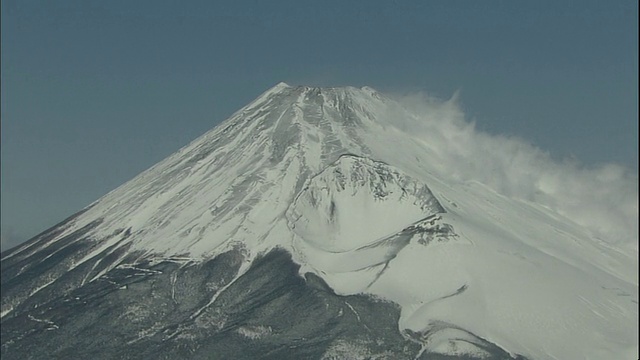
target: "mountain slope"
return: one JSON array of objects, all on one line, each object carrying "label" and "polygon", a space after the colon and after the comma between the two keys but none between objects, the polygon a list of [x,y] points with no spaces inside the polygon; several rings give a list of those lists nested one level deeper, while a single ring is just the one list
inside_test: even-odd
[{"label": "mountain slope", "polygon": [[[92,356],[144,358],[162,353],[205,358],[225,358],[225,354],[239,354],[249,357],[373,357],[410,358],[442,356],[556,358],[633,358],[637,357],[638,315],[637,255],[595,238],[583,227],[541,205],[507,197],[478,182],[461,182],[438,171],[438,149],[394,125],[389,116],[412,117],[411,112],[371,89],[291,87],[281,83],[187,146],[94,203],[75,216],[21,246],[2,254],[2,356],[20,358],[35,351],[64,355],[78,350]],[[88,332],[102,339],[105,344],[91,348],[78,335]],[[116,352],[101,352],[120,343]],[[115,333],[104,331],[126,324]]]}]

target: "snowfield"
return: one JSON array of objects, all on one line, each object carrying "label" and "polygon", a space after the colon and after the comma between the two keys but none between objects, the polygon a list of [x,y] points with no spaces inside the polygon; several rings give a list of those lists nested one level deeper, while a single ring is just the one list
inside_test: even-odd
[{"label": "snowfield", "polygon": [[[408,109],[372,89],[291,87],[281,82],[208,133],[94,203],[57,236],[57,240],[97,220],[101,222],[87,234],[96,244],[96,250],[70,267],[73,268],[105,250],[130,246],[123,255],[137,250],[158,258],[182,257],[191,261],[204,261],[242,243],[250,260],[276,247],[285,248],[301,266],[300,274],[311,272],[322,278],[337,294],[347,295],[365,293],[395,302],[402,308],[398,330],[421,344],[424,351],[455,355],[484,356],[484,350],[473,343],[480,337],[512,354],[534,359],[636,359],[638,355],[638,280],[637,221],[621,229],[610,239],[546,204],[508,194],[487,183],[459,177],[460,172],[447,168],[446,148],[429,142],[389,117],[416,117]],[[272,329],[247,326],[236,331],[247,338],[267,336]],[[25,245],[2,259],[39,250],[37,243]],[[124,242],[113,234],[130,233]],[[452,140],[447,145],[454,149],[461,145]],[[3,317],[12,310],[2,308]]]}]

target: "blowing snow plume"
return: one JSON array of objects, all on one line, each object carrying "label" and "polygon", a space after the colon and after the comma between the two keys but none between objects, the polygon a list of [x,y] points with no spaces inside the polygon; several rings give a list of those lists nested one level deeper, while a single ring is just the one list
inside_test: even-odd
[{"label": "blowing snow plume", "polygon": [[534,202],[550,208],[590,230],[594,236],[604,241],[637,250],[638,246],[638,177],[631,170],[615,164],[606,164],[589,167],[581,166],[569,161],[556,161],[546,152],[517,137],[491,134],[476,129],[474,123],[466,120],[460,105],[457,92],[450,100],[443,101],[422,93],[397,96],[396,100],[401,104],[401,108],[392,108],[386,116],[387,121],[426,145],[432,151],[431,155],[441,175],[460,182],[477,181],[508,197]]}]

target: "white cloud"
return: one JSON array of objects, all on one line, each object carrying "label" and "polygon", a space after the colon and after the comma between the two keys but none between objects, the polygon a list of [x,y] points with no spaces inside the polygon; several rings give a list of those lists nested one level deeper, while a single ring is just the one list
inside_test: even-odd
[{"label": "white cloud", "polygon": [[546,152],[517,137],[490,134],[477,130],[474,123],[466,120],[458,101],[457,93],[447,101],[435,99],[424,94],[395,97],[413,116],[388,115],[395,126],[417,136],[431,147],[444,166],[439,170],[447,175],[461,181],[474,180],[481,182],[507,196],[537,202],[550,208],[592,231],[593,235],[609,242],[628,245],[637,251],[638,237],[638,175],[629,169],[613,164],[605,164],[587,167],[579,165],[574,161],[556,161]]}]

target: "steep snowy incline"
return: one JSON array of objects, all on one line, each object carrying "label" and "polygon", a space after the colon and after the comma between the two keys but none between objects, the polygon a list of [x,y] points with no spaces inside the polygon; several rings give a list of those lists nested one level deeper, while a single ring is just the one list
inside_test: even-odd
[{"label": "steep snowy incline", "polygon": [[318,247],[328,251],[346,251],[368,245],[375,240],[397,233],[407,226],[419,220],[444,211],[426,185],[402,175],[392,169],[388,165],[346,154],[311,180],[290,208],[288,216],[291,222],[290,226],[296,234]]},{"label": "steep snowy incline", "polygon": [[[316,274],[341,296],[364,293],[390,300],[402,307],[398,329],[427,353],[485,356],[487,341],[511,353],[534,359],[615,359],[636,358],[638,349],[638,252],[630,253],[593,237],[587,230],[563,216],[541,205],[504,196],[480,183],[449,177],[439,155],[443,150],[394,125],[388,116],[413,116],[399,105],[371,89],[292,87],[281,83],[187,146],[94,203],[62,226],[50,231],[47,242],[32,241],[8,253],[1,260],[19,263],[33,257],[43,262],[52,256],[70,256],[76,247],[87,246],[89,250],[58,265],[58,271],[80,271],[90,260],[93,265],[76,286],[92,283],[134,254],[139,260],[168,259],[180,263],[205,261],[232,249],[243,249],[238,274],[225,284],[230,287],[246,273],[257,256],[278,247],[287,250],[300,265],[300,275]],[[28,298],[55,281],[60,272],[40,275],[30,288],[2,302],[3,317],[28,302]]]},{"label": "steep snowy incline", "polygon": [[245,242],[251,250],[270,232],[310,175],[317,173],[344,153],[368,155],[369,151],[358,137],[357,129],[372,121],[372,114],[379,113],[385,102],[375,92],[349,88],[320,89],[279,84],[236,113],[229,119],[176,153],[94,203],[64,232],[57,237],[60,238],[96,220],[102,222],[88,235],[97,241],[104,239],[103,247],[111,246],[115,240],[108,240],[113,233],[126,229],[131,234],[128,240],[132,251],[138,250],[164,255],[187,254],[195,258],[205,258],[219,251],[219,247],[230,241]]}]

